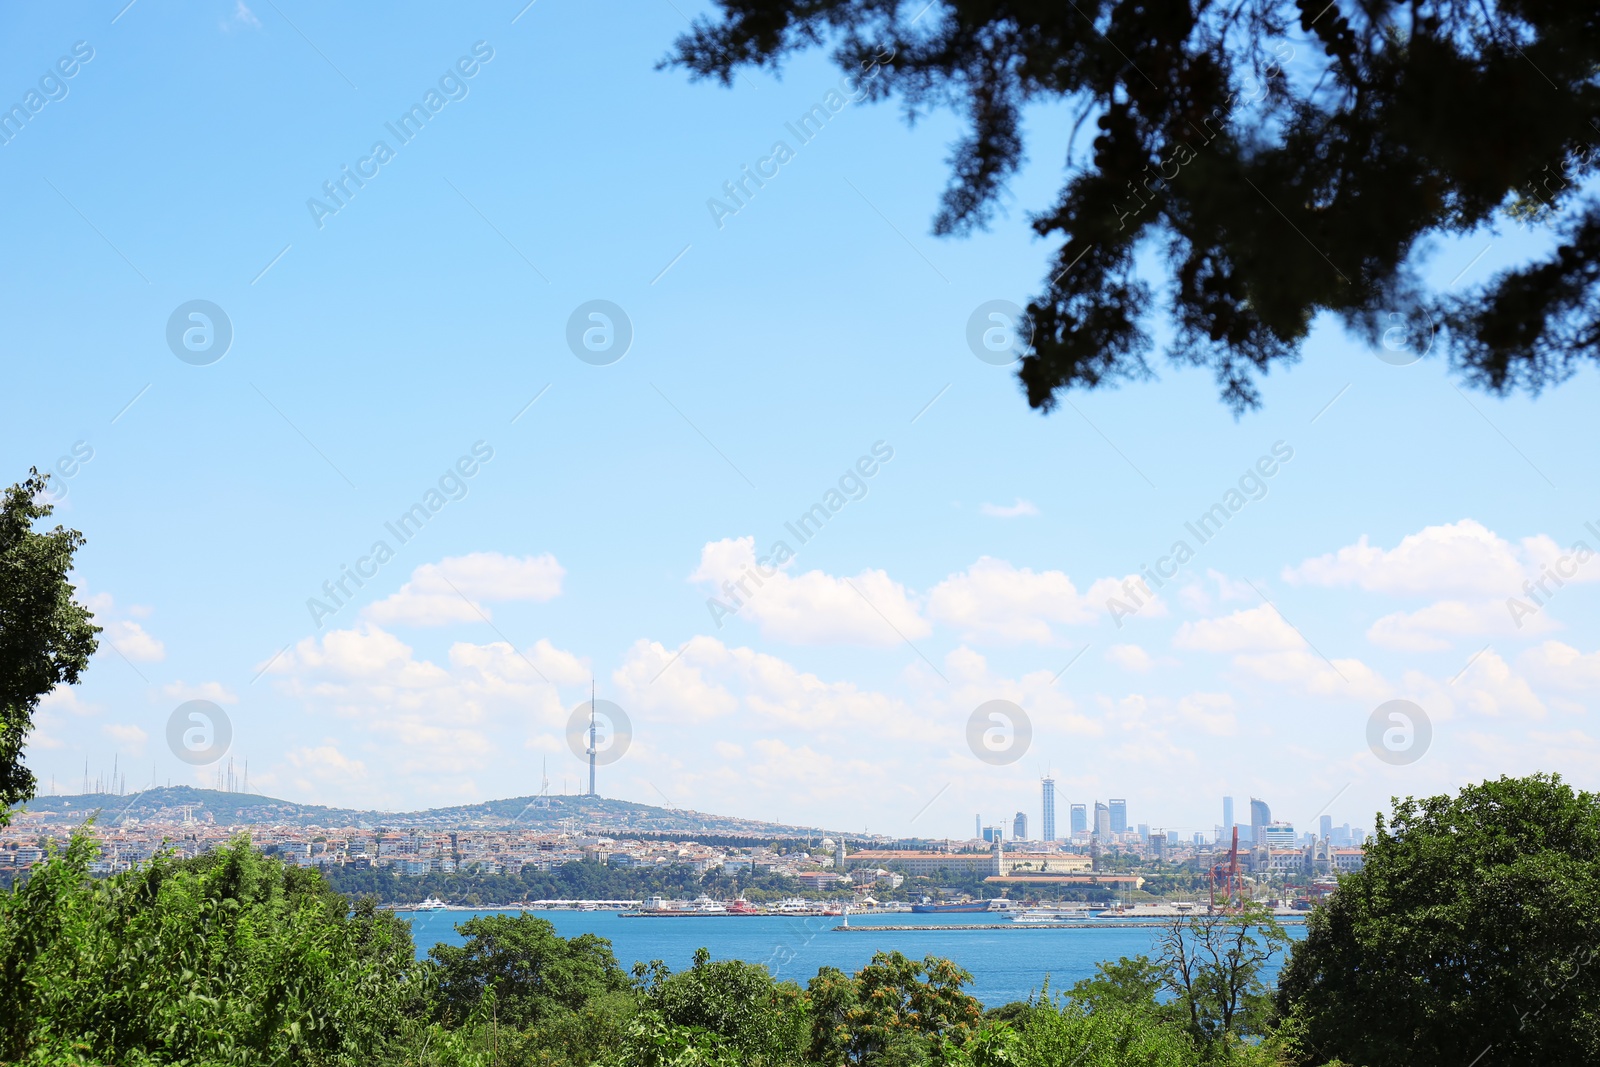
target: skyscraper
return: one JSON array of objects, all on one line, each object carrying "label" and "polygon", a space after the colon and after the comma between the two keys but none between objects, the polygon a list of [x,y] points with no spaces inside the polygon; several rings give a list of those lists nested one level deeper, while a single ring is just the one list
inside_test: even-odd
[{"label": "skyscraper", "polygon": [[1073,803],[1070,807],[1071,830],[1074,835],[1088,832],[1088,822],[1086,805],[1079,803]]},{"label": "skyscraper", "polygon": [[981,814],[975,814],[975,839],[983,839],[983,829]]},{"label": "skyscraper", "polygon": [[1042,809],[1041,834],[1044,841],[1051,842],[1056,840],[1055,821],[1055,783],[1053,777],[1046,775],[1041,779],[1042,799]]},{"label": "skyscraper", "polygon": [[1103,839],[1109,837],[1111,832],[1111,818],[1109,806],[1098,801],[1094,801],[1094,834]]},{"label": "skyscraper", "polygon": [[1266,802],[1252,797],[1250,801],[1252,834],[1251,838],[1252,844],[1257,845],[1266,844],[1265,828],[1271,825],[1272,821],[1270,809]]},{"label": "skyscraper", "polygon": [[1127,808],[1125,799],[1111,799],[1109,803],[1110,819],[1110,825],[1112,832],[1123,832],[1128,829],[1127,814]]},{"label": "skyscraper", "polygon": [[1020,841],[1027,839],[1027,813],[1018,811],[1015,815],[1013,822],[1013,840]]},{"label": "skyscraper", "polygon": [[1230,840],[1235,823],[1234,800],[1233,796],[1223,796],[1223,817],[1221,831],[1217,843],[1224,843]]},{"label": "skyscraper", "polygon": [[1332,816],[1324,814],[1319,818],[1319,838],[1325,842],[1331,838],[1332,832]]}]

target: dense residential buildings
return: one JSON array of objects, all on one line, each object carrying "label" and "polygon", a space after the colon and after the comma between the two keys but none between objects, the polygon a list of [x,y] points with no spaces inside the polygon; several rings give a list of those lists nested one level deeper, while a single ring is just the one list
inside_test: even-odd
[{"label": "dense residential buildings", "polygon": [[[536,826],[486,822],[479,809],[412,813],[407,824],[375,827],[368,812],[352,826],[343,810],[319,809],[327,824],[306,820],[277,822],[265,797],[235,809],[186,803],[147,810],[143,818],[125,813],[94,824],[90,831],[102,846],[94,868],[100,874],[119,872],[165,851],[182,858],[198,855],[248,833],[256,846],[299,867],[379,868],[410,876],[472,872],[521,875],[554,870],[570,863],[592,863],[632,871],[671,867],[701,875],[724,868],[793,877],[808,889],[836,891],[848,883],[858,892],[908,877],[980,879],[1004,886],[1138,888],[1149,864],[1206,871],[1231,858],[1232,832],[1182,834],[1146,823],[1131,824],[1125,798],[1070,804],[1070,834],[1055,840],[1056,780],[1046,775],[1041,781],[1041,838],[1029,841],[1029,812],[1018,811],[1006,822],[987,826],[975,815],[973,840],[893,842],[886,838],[858,839],[850,852],[843,837],[803,837],[709,834],[724,844],[705,844],[692,833],[607,829],[603,812],[591,822],[572,817]],[[1265,800],[1250,798],[1250,827],[1240,827],[1238,863],[1250,874],[1327,879],[1363,866],[1365,832],[1320,814],[1316,833],[1299,833],[1292,823],[1274,819]],[[88,806],[76,803],[47,810],[18,810],[10,827],[0,829],[0,883],[44,860],[47,848],[82,826]],[[652,811],[636,805],[623,816],[648,823]],[[1233,815],[1232,797],[1223,797],[1224,821]],[[222,818],[247,817],[231,825],[221,825]]]}]

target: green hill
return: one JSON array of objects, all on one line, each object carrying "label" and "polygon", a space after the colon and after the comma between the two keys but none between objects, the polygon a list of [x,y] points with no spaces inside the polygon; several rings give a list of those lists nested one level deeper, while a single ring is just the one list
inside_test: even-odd
[{"label": "green hill", "polygon": [[189,820],[221,826],[261,826],[389,828],[418,827],[493,829],[507,827],[613,833],[691,833],[780,837],[821,835],[820,829],[644,805],[609,798],[582,796],[516,797],[469,805],[402,812],[349,809],[297,803],[260,795],[181,786],[157,787],[135,794],[87,794],[38,797],[18,808],[54,821],[77,822],[98,811],[101,825],[116,825],[128,820],[177,823]]}]

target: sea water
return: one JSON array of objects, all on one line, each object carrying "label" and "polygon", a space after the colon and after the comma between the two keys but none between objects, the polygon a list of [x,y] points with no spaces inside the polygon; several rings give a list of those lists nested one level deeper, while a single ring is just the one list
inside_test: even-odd
[{"label": "sea water", "polygon": [[[1048,979],[1050,989],[1059,992],[1094,973],[1097,963],[1127,956],[1157,955],[1160,927],[1110,927],[1081,922],[1042,928],[958,929],[954,927],[1005,919],[982,914],[850,916],[850,930],[838,930],[839,916],[777,917],[625,917],[606,911],[552,910],[529,912],[549,921],[563,938],[589,933],[608,939],[622,967],[660,959],[675,971],[689,967],[696,949],[706,947],[714,959],[734,958],[766,966],[777,978],[805,984],[821,967],[832,966],[850,974],[869,964],[875,952],[898,951],[915,960],[930,956],[949,958],[974,976],[968,990],[989,1008],[1038,993]],[[485,909],[402,913],[410,921],[419,958],[436,943],[462,944],[454,926],[478,914],[516,914],[515,910]],[[1290,938],[1303,938],[1304,926],[1287,926]],[[934,929],[891,930],[880,927],[912,925]]]}]

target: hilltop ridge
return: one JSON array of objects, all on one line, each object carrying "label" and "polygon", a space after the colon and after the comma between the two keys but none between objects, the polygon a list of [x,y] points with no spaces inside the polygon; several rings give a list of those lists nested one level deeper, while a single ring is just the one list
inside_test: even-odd
[{"label": "hilltop ridge", "polygon": [[113,826],[134,819],[144,822],[181,822],[187,819],[222,826],[356,827],[366,829],[425,827],[493,828],[525,828],[531,831],[589,831],[609,833],[670,833],[796,837],[815,836],[826,832],[821,829],[633,803],[612,798],[570,795],[513,797],[474,804],[398,812],[303,804],[262,795],[180,786],[163,786],[128,795],[104,793],[40,796],[16,808],[19,813],[53,822],[78,822],[97,812],[100,825]]}]

